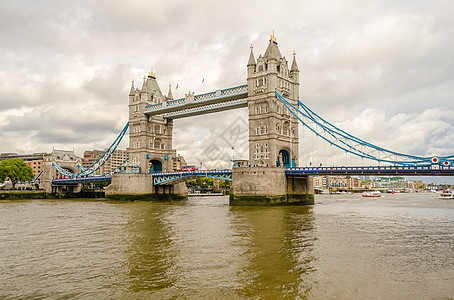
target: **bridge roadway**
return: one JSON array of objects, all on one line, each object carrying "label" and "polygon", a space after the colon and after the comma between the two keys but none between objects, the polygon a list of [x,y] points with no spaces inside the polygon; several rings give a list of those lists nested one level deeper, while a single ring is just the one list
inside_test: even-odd
[{"label": "bridge roadway", "polygon": [[163,115],[164,118],[176,119],[186,117],[228,110],[243,107],[247,107],[248,85],[241,85],[231,88],[223,89],[208,93],[197,95],[188,96],[178,99],[147,106],[144,112],[145,115]]},{"label": "bridge roadway", "polygon": [[[285,173],[288,175],[358,175],[415,176],[454,176],[454,166],[434,165],[424,166],[379,166],[335,167],[308,167],[286,168]],[[232,181],[232,170],[197,170],[194,171],[159,173],[152,174],[153,181],[153,185],[170,185],[185,181],[190,180],[196,177],[211,177]],[[51,180],[53,185],[61,185],[88,182],[107,181],[111,181],[111,175],[99,176],[58,179]]]}]

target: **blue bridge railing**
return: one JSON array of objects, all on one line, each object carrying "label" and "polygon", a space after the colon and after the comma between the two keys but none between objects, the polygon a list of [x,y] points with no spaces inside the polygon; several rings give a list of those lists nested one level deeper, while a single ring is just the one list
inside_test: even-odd
[{"label": "blue bridge railing", "polygon": [[[424,166],[375,166],[333,167],[307,167],[285,168],[285,175],[378,175],[376,176],[384,175],[389,176],[393,175],[398,176],[454,176],[454,165],[446,166],[435,164]],[[202,170],[179,172],[156,173],[152,174],[153,185],[171,185],[180,182],[186,181],[196,177],[209,177],[222,179],[232,181],[232,170],[226,170]],[[98,176],[58,179],[51,180],[54,185],[59,185],[88,182],[106,181],[110,181],[112,177],[110,174],[106,176]]]},{"label": "blue bridge railing", "polygon": [[454,176],[454,166],[430,165],[425,166],[367,166],[345,167],[309,167],[287,168],[286,169],[285,173],[289,175],[397,175],[408,176],[412,175],[417,176]]}]

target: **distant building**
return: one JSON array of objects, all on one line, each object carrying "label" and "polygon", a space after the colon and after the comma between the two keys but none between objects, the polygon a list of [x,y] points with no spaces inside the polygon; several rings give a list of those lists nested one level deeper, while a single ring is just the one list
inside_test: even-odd
[{"label": "distant building", "polygon": [[415,187],[412,181],[408,181],[405,177],[397,176],[384,177],[380,176],[381,177],[376,177],[372,182],[372,187],[378,189],[414,189]]},{"label": "distant building", "polygon": [[[129,156],[126,150],[120,150],[118,149],[113,151],[110,157],[96,172],[98,174],[106,174],[111,172],[117,168],[124,163]],[[93,150],[84,152],[84,157],[82,161],[82,166],[85,168],[89,168],[101,158],[108,149],[102,150]]]},{"label": "distant building", "polygon": [[313,185],[314,189],[323,190],[321,189],[326,189],[326,185],[324,184],[325,180],[325,178],[324,176],[316,175],[314,176],[313,177]]},{"label": "distant building", "polygon": [[[3,153],[1,154],[0,155],[0,161],[18,158],[22,159],[25,163],[29,164],[33,170],[34,176],[35,177],[40,173],[43,167],[44,156],[48,155],[45,153],[22,154],[12,153]],[[37,178],[38,179],[42,179],[42,174]]]},{"label": "distant building", "polygon": [[[85,151],[84,154],[81,165],[86,169],[93,165],[104,153],[106,151],[98,150],[92,150],[90,151]],[[101,172],[103,170],[98,170],[97,173]]]},{"label": "distant building", "polygon": [[321,190],[325,189],[336,190],[348,190],[363,189],[362,180],[357,176],[345,176],[341,175],[337,176],[325,176],[317,175],[313,177],[313,185],[314,189]]},{"label": "distant building", "polygon": [[181,169],[182,167],[187,165],[187,164],[183,156],[179,155],[175,157],[172,157],[173,167],[173,171],[181,171]]}]

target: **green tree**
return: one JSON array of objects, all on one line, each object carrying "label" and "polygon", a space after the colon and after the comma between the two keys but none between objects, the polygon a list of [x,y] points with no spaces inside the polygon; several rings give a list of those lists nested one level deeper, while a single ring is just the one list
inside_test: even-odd
[{"label": "green tree", "polygon": [[231,182],[230,181],[221,179],[220,182],[219,187],[223,189],[229,189],[231,184]]},{"label": "green tree", "polygon": [[17,182],[24,181],[30,181],[34,178],[33,169],[29,165],[19,158],[14,158],[16,159],[5,160],[0,163],[0,181],[3,182],[8,178],[12,183],[14,189]]}]

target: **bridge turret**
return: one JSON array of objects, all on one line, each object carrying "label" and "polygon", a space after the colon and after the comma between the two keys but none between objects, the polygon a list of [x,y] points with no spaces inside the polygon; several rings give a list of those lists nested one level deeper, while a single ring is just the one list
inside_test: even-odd
[{"label": "bridge turret", "polygon": [[252,75],[256,70],[256,62],[253,53],[253,47],[252,44],[250,48],[251,50],[247,66],[248,70],[248,77]]},{"label": "bridge turret", "polygon": [[162,92],[156,79],[155,73],[151,70],[148,75],[144,80],[141,90],[134,91],[134,95],[130,97],[130,114],[129,123],[130,127],[129,136],[129,146],[128,151],[130,159],[130,163],[139,167],[142,173],[146,173],[160,171],[172,171],[173,166],[172,157],[176,157],[176,150],[172,149],[172,141],[173,121],[165,119],[162,115],[148,116],[144,114],[145,110],[148,105],[162,105],[161,103],[167,99],[173,99],[171,92],[171,87],[169,84],[169,93],[167,98]]},{"label": "bridge turret", "polygon": [[292,80],[293,80],[295,84],[294,83],[293,95],[295,99],[298,99],[299,97],[299,69],[296,60],[296,52],[294,52],[293,55],[293,60],[292,65],[290,71],[290,76]]},{"label": "bridge turret", "polygon": [[135,95],[134,80],[132,80],[131,88],[130,91],[129,96],[134,96]]},{"label": "bridge turret", "polygon": [[298,139],[298,123],[296,118],[290,114],[280,101],[276,99],[275,90],[277,90],[294,105],[297,106],[298,91],[299,87],[297,70],[289,70],[287,61],[281,54],[274,33],[271,36],[268,46],[263,56],[259,55],[256,66],[252,65],[251,54],[248,64],[248,97],[249,119],[249,161],[251,165],[257,165],[273,167],[280,166],[288,166],[297,165],[299,144]]},{"label": "bridge turret", "polygon": [[171,89],[171,85],[169,82],[169,89],[167,97],[167,100],[172,100],[174,99],[173,96]]}]

